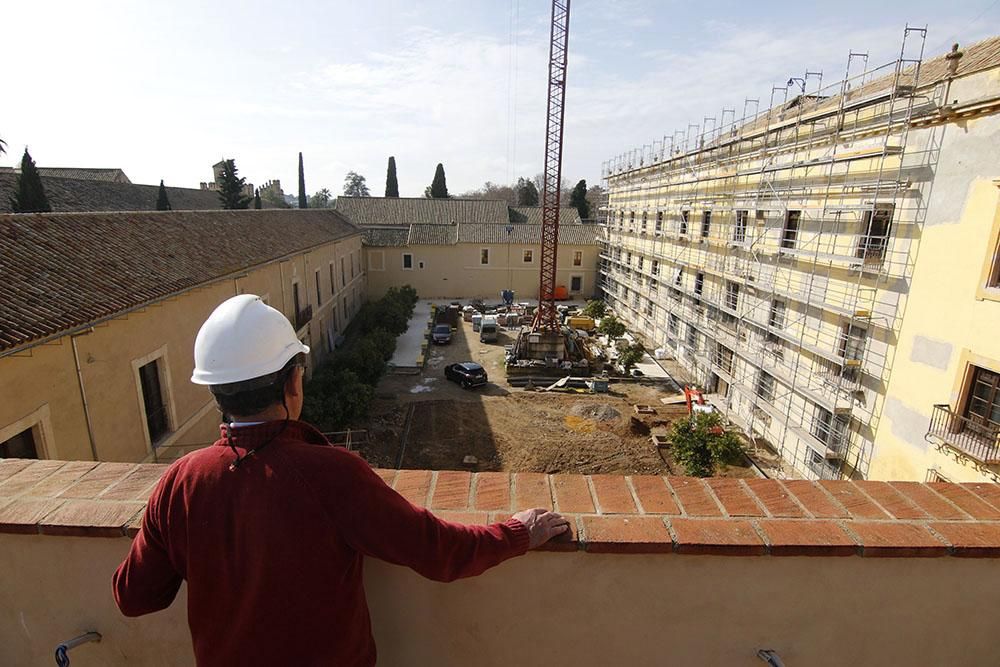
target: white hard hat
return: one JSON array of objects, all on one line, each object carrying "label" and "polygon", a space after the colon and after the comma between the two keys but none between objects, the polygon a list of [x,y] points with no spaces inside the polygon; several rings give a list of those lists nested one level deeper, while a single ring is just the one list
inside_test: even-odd
[{"label": "white hard hat", "polygon": [[230,298],[216,308],[202,326],[197,335],[194,348],[195,367],[190,381],[200,385],[221,385],[245,381],[274,373],[281,370],[289,360],[299,353],[309,353],[310,348],[299,341],[289,320],[277,310],[267,305],[257,295],[245,294]]}]

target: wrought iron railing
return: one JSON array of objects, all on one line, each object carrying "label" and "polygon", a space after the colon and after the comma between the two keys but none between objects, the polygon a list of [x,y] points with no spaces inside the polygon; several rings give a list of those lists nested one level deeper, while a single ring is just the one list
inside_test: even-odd
[{"label": "wrought iron railing", "polygon": [[961,415],[951,410],[948,404],[934,405],[930,426],[928,433],[938,438],[946,444],[983,463],[990,464],[1000,463],[1000,426]]}]

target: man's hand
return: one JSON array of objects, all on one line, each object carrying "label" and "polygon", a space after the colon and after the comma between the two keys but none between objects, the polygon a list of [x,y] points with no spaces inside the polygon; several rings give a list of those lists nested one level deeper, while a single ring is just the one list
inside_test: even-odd
[{"label": "man's hand", "polygon": [[566,533],[569,529],[568,520],[558,513],[548,511],[540,508],[536,508],[516,513],[512,517],[525,525],[529,532],[529,549],[533,549],[545,543],[556,536]]}]

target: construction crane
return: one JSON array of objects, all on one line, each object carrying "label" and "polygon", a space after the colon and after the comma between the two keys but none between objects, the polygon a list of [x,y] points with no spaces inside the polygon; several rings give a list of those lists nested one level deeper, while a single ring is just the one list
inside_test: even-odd
[{"label": "construction crane", "polygon": [[542,192],[541,260],[539,291],[539,305],[533,321],[532,332],[560,333],[560,325],[556,309],[555,296],[560,202],[562,147],[567,64],[570,0],[552,0],[548,86],[548,95]]}]

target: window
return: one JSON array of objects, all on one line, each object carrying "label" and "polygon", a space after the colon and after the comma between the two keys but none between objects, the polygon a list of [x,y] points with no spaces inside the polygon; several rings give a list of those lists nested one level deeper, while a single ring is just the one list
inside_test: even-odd
[{"label": "window", "polygon": [[848,360],[859,360],[863,357],[867,332],[865,329],[852,324],[844,324],[842,329],[838,351],[840,356]]},{"label": "window", "polygon": [[1000,240],[998,238],[997,247],[992,250],[993,253],[992,264],[987,281],[987,287],[992,288],[1000,288]]},{"label": "window", "polygon": [[333,264],[331,263],[329,266],[329,274],[331,289],[331,297],[335,295],[336,290],[335,279]]},{"label": "window", "polygon": [[740,284],[733,282],[727,282],[726,287],[725,307],[732,311],[737,311],[739,300]]},{"label": "window", "polygon": [[845,415],[835,416],[832,412],[816,404],[813,419],[811,433],[819,441],[832,450],[839,451],[846,439],[849,423],[849,417]]},{"label": "window", "polygon": [[670,337],[676,337],[679,327],[679,320],[676,314],[670,313],[668,317],[668,333]]},{"label": "window", "polygon": [[525,249],[523,252],[523,263],[533,263],[533,249]]},{"label": "window", "polygon": [[973,367],[972,380],[969,395],[964,411],[964,415],[975,423],[993,427],[1000,427],[1000,373],[978,367]]},{"label": "window", "polygon": [[480,254],[480,265],[489,265],[489,248],[482,248]]},{"label": "window", "polygon": [[[583,254],[582,251],[574,251],[573,258],[573,266],[582,266],[582,258]],[[629,260],[631,263],[631,254]]]},{"label": "window", "polygon": [[635,213],[634,211],[631,211],[629,215],[629,231],[634,231]]},{"label": "window", "polygon": [[755,392],[757,396],[767,401],[773,401],[774,395],[774,377],[763,371],[759,371],[758,374]]},{"label": "window", "polygon": [[637,267],[638,271],[642,271],[644,267],[644,257],[640,255],[638,258]]},{"label": "window", "polygon": [[704,211],[703,213],[701,227],[701,237],[706,238],[709,236],[710,232],[711,217],[712,213],[711,211]]},{"label": "window", "polygon": [[782,234],[781,248],[790,249],[794,249],[796,246],[797,235],[799,227],[799,223],[801,215],[801,211],[788,211],[786,217],[785,223]]},{"label": "window", "polygon": [[865,211],[863,215],[861,235],[859,241],[856,256],[868,263],[879,263],[884,257],[888,242],[893,212],[893,206],[878,206],[873,210]]},{"label": "window", "polygon": [[576,293],[582,291],[582,276],[571,276],[570,283],[570,291]]},{"label": "window", "polygon": [[316,291],[317,306],[321,305],[322,301],[321,292],[321,284],[320,271],[317,269],[314,274],[315,279]]},{"label": "window", "polygon": [[140,386],[146,417],[146,421],[150,442],[154,445],[169,431],[166,406],[161,389],[158,365],[158,360],[153,360],[139,368]]},{"label": "window", "polygon": [[659,234],[662,230],[663,212],[659,210],[656,215],[655,228],[655,232]]},{"label": "window", "polygon": [[646,233],[647,229],[647,212],[644,211],[642,214],[641,223],[641,231],[642,233]]},{"label": "window", "polygon": [[736,213],[736,219],[733,240],[737,243],[744,243],[746,240],[746,236],[748,212],[747,210],[738,210]]},{"label": "window", "polygon": [[36,459],[38,458],[35,440],[34,428],[29,428],[5,441],[0,443],[0,459],[7,458],[15,458]]},{"label": "window", "polygon": [[718,367],[727,373],[732,373],[734,351],[720,344],[717,345],[717,353],[715,362]]},{"label": "window", "polygon": [[342,286],[346,286],[347,283],[346,278],[345,260],[342,256],[340,262],[341,274],[341,278],[342,278],[341,282]]},{"label": "window", "polygon": [[655,276],[658,275],[659,271],[659,264],[658,260],[652,260],[651,269],[651,274]]},{"label": "window", "polygon": [[296,320],[297,320],[301,311],[299,291],[298,283],[293,283],[293,296],[294,316]]},{"label": "window", "polygon": [[348,301],[347,296],[344,296],[342,300],[343,304],[343,310],[345,322],[345,327],[347,322],[350,318],[350,311],[348,307]]},{"label": "window", "polygon": [[356,254],[352,252],[351,255],[351,274],[352,280],[355,276]]},{"label": "window", "polygon": [[684,209],[681,213],[681,218],[679,232],[682,236],[687,234],[689,218],[689,211]]},{"label": "window", "polygon": [[703,293],[704,281],[704,273],[700,272],[696,274],[694,285],[694,292],[697,297],[701,297]]},{"label": "window", "polygon": [[693,350],[697,350],[698,346],[698,333],[696,329],[693,325],[689,324],[687,326],[686,344]]},{"label": "window", "polygon": [[408,253],[403,253],[402,258],[402,268],[408,270],[412,270],[413,266],[413,258],[412,254]]},{"label": "window", "polygon": [[779,300],[774,300],[771,305],[768,323],[771,328],[780,329],[784,328],[785,324],[786,304]]}]

